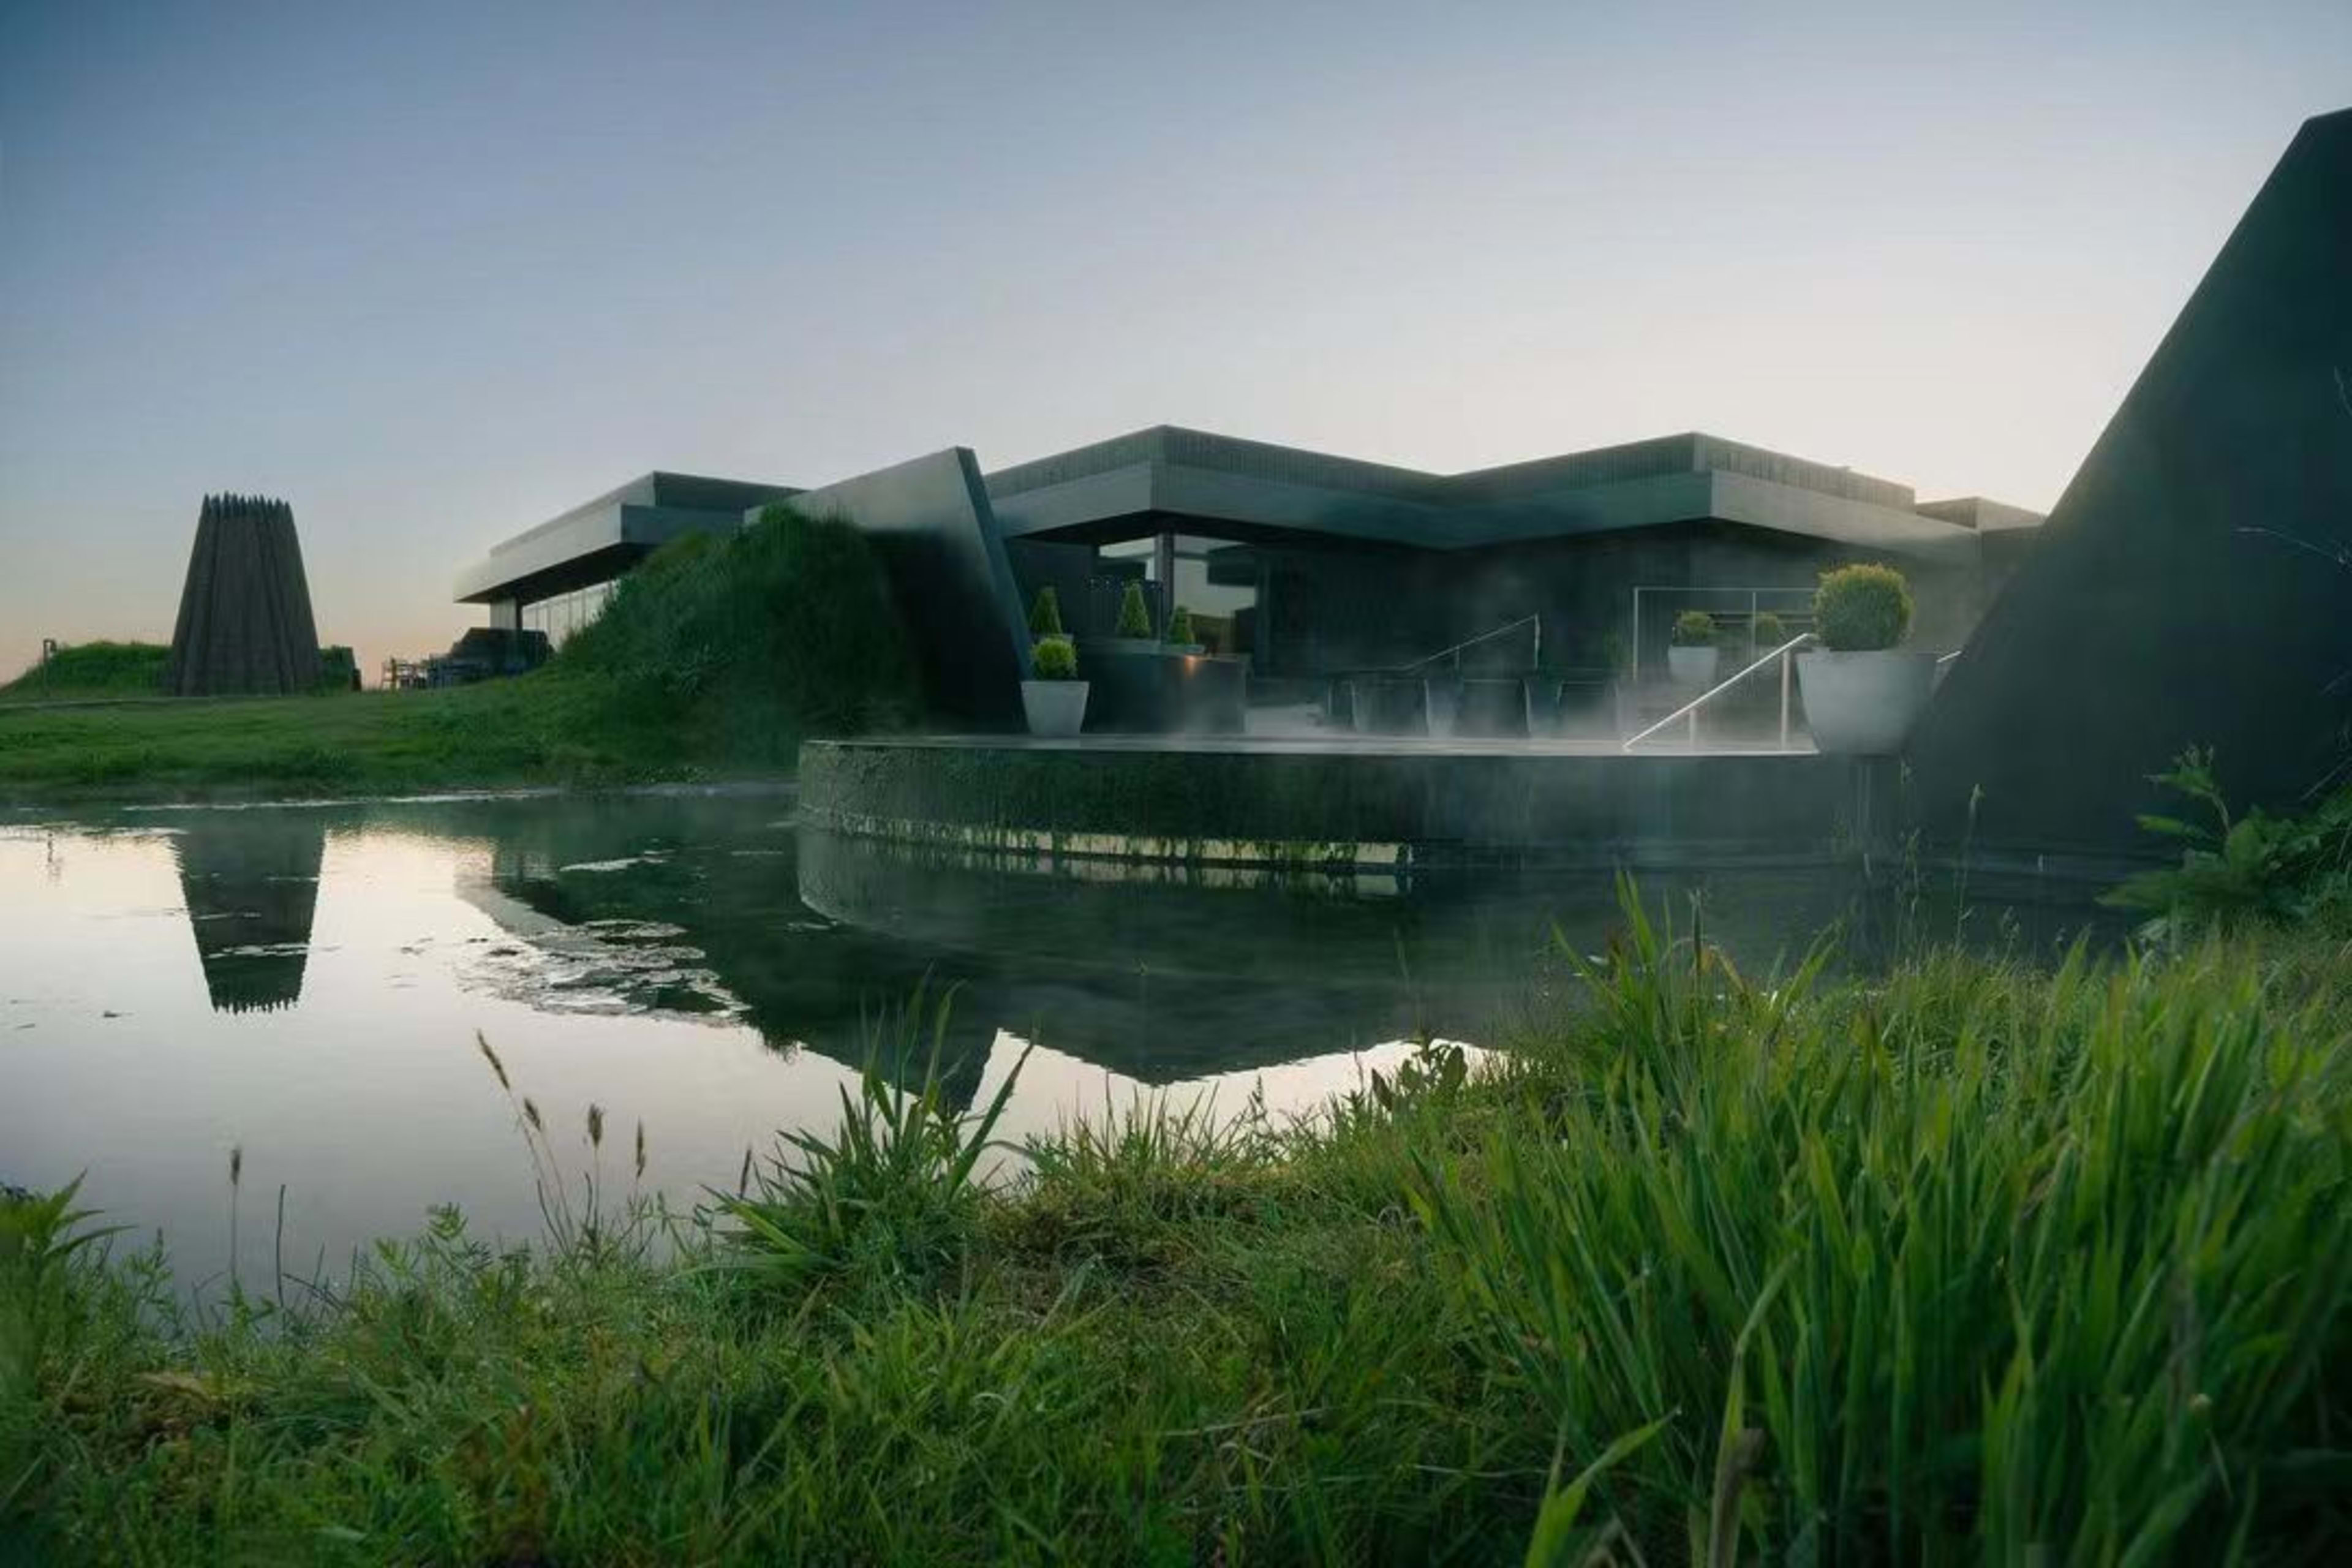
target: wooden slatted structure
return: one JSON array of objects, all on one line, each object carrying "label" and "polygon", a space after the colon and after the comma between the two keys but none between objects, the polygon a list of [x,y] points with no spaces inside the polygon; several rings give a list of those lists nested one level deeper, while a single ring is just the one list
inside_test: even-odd
[{"label": "wooden slatted structure", "polygon": [[204,500],[165,675],[165,692],[182,696],[292,693],[316,690],[321,677],[318,636],[291,507],[282,500],[221,494]]}]

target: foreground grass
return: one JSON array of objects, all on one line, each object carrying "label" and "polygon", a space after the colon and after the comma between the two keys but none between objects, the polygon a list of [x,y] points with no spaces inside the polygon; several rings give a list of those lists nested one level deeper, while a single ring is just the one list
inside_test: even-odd
[{"label": "foreground grass", "polygon": [[441,690],[295,697],[145,701],[56,708],[0,706],[0,803],[54,805],[78,802],[290,798],[541,784],[620,784],[698,776],[703,771],[656,727],[618,721],[584,680],[545,672],[519,679]]},{"label": "foreground grass", "polygon": [[1765,987],[1630,916],[1624,941],[1589,974],[1590,1004],[1496,1066],[1465,1074],[1444,1050],[1311,1127],[1144,1113],[1038,1145],[1018,1184],[974,1184],[984,1124],[873,1084],[837,1137],[788,1144],[751,1192],[671,1234],[667,1261],[645,1211],[617,1227],[584,1209],[532,1116],[555,1240],[539,1254],[493,1256],[448,1215],[339,1291],[183,1321],[152,1263],[57,1257],[58,1226],[18,1206],[21,1244],[0,1256],[0,1515],[38,1560],[524,1563],[792,1562],[2323,1563],[2352,1550],[2352,1120],[2343,1036],[2352,1000],[2344,952],[2235,945],[2047,973],[1941,954],[1873,984],[1822,985],[1811,970]]}]

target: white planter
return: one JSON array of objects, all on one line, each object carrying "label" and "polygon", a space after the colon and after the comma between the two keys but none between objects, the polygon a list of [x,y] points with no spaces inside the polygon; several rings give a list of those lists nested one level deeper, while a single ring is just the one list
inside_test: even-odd
[{"label": "white planter", "polygon": [[1024,708],[1031,734],[1042,737],[1069,737],[1078,735],[1084,717],[1090,683],[1083,680],[1045,680],[1024,679],[1022,683]]},{"label": "white planter", "polygon": [[1674,684],[1679,687],[1696,689],[1711,687],[1717,680],[1720,649],[1710,645],[1702,647],[1670,646],[1668,652],[1669,671]]},{"label": "white planter", "polygon": [[1796,655],[1797,672],[1806,716],[1816,748],[1823,753],[1877,755],[1895,753],[1933,691],[1936,663],[1931,654],[1910,648],[1861,652],[1810,651]]}]

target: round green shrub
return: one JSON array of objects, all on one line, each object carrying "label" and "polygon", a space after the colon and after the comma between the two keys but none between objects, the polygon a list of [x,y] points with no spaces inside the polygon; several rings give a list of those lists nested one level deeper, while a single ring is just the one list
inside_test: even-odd
[{"label": "round green shrub", "polygon": [[1150,638],[1153,635],[1141,582],[1130,579],[1123,592],[1116,625],[1116,636],[1127,638]]},{"label": "round green shrub", "polygon": [[1190,610],[1182,605],[1177,605],[1169,620],[1165,640],[1171,645],[1188,646],[1197,642]]},{"label": "round green shrub", "polygon": [[1049,636],[1042,638],[1034,645],[1032,661],[1032,679],[1039,680],[1072,680],[1077,678],[1078,668],[1076,653],[1073,641],[1066,636]]},{"label": "round green shrub", "polygon": [[1759,612],[1754,617],[1751,626],[1754,641],[1759,653],[1778,647],[1790,639],[1785,623],[1772,611]]},{"label": "round green shrub", "polygon": [[1028,628],[1034,637],[1060,637],[1066,633],[1059,607],[1057,589],[1048,584],[1038,591],[1029,613]]},{"label": "round green shrub", "polygon": [[1673,646],[1687,647],[1710,647],[1716,644],[1718,634],[1715,617],[1703,610],[1687,610],[1678,615],[1673,624],[1671,640]]},{"label": "round green shrub", "polygon": [[1815,630],[1825,647],[1834,651],[1872,651],[1895,647],[1904,639],[1912,620],[1914,606],[1907,583],[1899,571],[1883,564],[1854,564],[1822,574],[1814,599]]}]

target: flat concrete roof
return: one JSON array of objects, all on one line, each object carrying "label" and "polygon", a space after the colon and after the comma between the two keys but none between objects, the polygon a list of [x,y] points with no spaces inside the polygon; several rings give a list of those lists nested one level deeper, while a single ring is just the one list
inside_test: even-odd
[{"label": "flat concrete roof", "polygon": [[2037,515],[1970,497],[1968,515],[1947,515],[1950,502],[1922,508],[1909,486],[1695,431],[1447,476],[1162,425],[999,470],[985,477],[993,512],[1007,537],[1103,538],[1134,517],[1167,513],[1265,530],[1293,531],[1439,549],[1463,549],[1714,519],[1926,559],[1964,560],[1974,552],[1976,528],[2031,526]]},{"label": "flat concrete roof", "polygon": [[454,597],[463,603],[514,597],[542,581],[551,592],[564,592],[568,576],[631,560],[688,532],[734,530],[746,510],[803,493],[799,488],[656,470],[492,546],[488,555],[458,574]]},{"label": "flat concrete roof", "polygon": [[[1453,474],[1441,474],[1161,424],[985,474],[990,510],[1003,537],[1101,541],[1193,518],[1250,538],[1292,533],[1438,550],[1473,549],[1712,519],[1929,561],[1968,562],[1984,534],[2039,526],[2041,515],[1973,496],[1924,504],[1902,483],[1694,431]],[[641,555],[686,532],[732,528],[762,505],[803,493],[798,488],[655,471],[500,543],[457,579],[457,599],[482,601],[552,593],[615,574]]]}]

